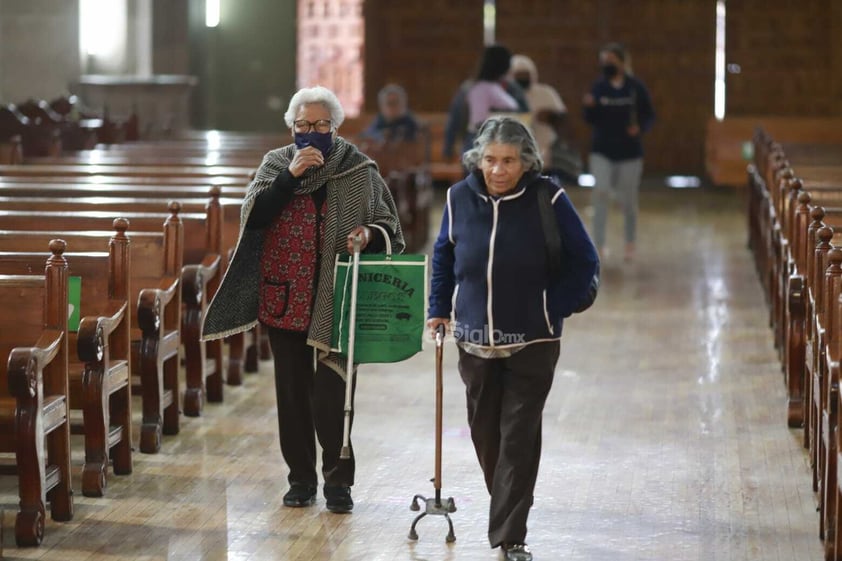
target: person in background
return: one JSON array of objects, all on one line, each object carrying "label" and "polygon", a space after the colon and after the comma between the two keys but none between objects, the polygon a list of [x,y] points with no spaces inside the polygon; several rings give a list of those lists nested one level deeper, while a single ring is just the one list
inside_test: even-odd
[{"label": "person in background", "polygon": [[378,114],[366,129],[360,135],[364,137],[380,141],[414,141],[418,133],[419,125],[415,117],[408,109],[408,97],[404,88],[396,84],[388,84],[381,89],[378,94]]},{"label": "person in background", "polygon": [[295,142],[268,152],[250,184],[242,206],[239,239],[231,263],[203,321],[203,339],[222,338],[248,329],[260,322],[267,327],[273,355],[280,444],[283,457],[289,468],[289,490],[282,499],[286,507],[303,507],[315,504],[317,487],[316,436],[322,448],[322,472],[327,510],[336,513],[349,513],[354,507],[351,493],[355,472],[353,449],[349,460],[340,460],[344,434],[344,413],[347,369],[353,366],[331,351],[334,264],[337,254],[353,251],[352,239],[359,236],[363,252],[383,253],[388,236],[394,252],[402,252],[405,246],[395,204],[374,162],[337,134],[345,114],[334,92],[320,86],[299,90],[291,99],[284,118]]},{"label": "person in background", "polygon": [[[514,117],[490,117],[479,130],[472,149],[462,157],[469,176],[448,189],[440,232],[434,245],[427,325],[434,333],[439,326],[452,327],[459,354],[458,369],[465,385],[469,429],[490,497],[488,538],[492,548],[502,547],[506,561],[531,561],[532,555],[526,544],[527,526],[541,454],[543,408],[552,383],[559,352],[564,318],[585,308],[592,299],[591,285],[599,264],[596,250],[565,191],[540,173],[543,165],[536,141],[526,126]],[[554,218],[562,241],[560,273],[552,275],[540,204],[548,204],[550,220]]]},{"label": "person in background", "polygon": [[517,54],[512,57],[512,74],[514,81],[524,90],[532,118],[531,129],[538,144],[545,167],[545,173],[552,169],[552,157],[551,150],[552,146],[559,138],[558,133],[562,128],[567,116],[567,109],[557,91],[550,85],[539,82],[537,67],[531,58],[521,54]]},{"label": "person in background", "polygon": [[592,138],[589,168],[595,179],[593,198],[593,236],[603,258],[607,255],[606,232],[608,206],[612,196],[616,196],[622,204],[624,215],[624,256],[627,262],[633,259],[635,252],[639,184],[643,168],[643,156],[642,135],[652,127],[655,115],[649,92],[641,80],[632,76],[629,55],[626,49],[618,43],[607,43],[599,52],[602,75],[583,98],[584,118],[592,127]]},{"label": "person in background", "polygon": [[529,106],[523,91],[509,76],[512,55],[509,49],[502,45],[492,45],[484,48],[475,78],[461,84],[450,104],[445,130],[445,137],[443,147],[443,156],[447,159],[452,159],[457,141],[462,138],[462,154],[470,149],[477,129],[492,112],[513,112],[528,113]]}]

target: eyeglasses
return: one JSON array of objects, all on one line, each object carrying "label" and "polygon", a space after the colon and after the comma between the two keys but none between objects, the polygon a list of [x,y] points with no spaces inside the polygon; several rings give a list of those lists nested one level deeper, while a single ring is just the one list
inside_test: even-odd
[{"label": "eyeglasses", "polygon": [[331,131],[332,125],[332,121],[322,119],[312,122],[305,120],[300,120],[294,121],[293,126],[294,132],[299,133],[307,133],[313,130],[319,133],[326,133]]}]

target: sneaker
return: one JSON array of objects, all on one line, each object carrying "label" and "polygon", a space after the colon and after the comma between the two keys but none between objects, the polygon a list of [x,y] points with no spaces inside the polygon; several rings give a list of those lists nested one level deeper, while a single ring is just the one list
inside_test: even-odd
[{"label": "sneaker", "polygon": [[314,505],[316,498],[316,493],[317,489],[315,485],[304,484],[300,483],[292,483],[290,488],[283,498],[283,504],[288,507],[304,507]]},{"label": "sneaker", "polygon": [[503,544],[502,546],[504,554],[504,559],[507,561],[532,561],[533,557],[532,554],[526,544]]},{"label": "sneaker", "polygon": [[330,512],[337,513],[350,513],[353,509],[354,504],[351,495],[351,490],[349,486],[333,486],[325,485],[323,490],[326,501],[326,507]]}]

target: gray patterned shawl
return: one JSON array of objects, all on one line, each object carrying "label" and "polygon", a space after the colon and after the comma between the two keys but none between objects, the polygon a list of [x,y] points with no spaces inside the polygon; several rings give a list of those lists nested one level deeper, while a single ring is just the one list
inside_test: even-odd
[{"label": "gray patterned shawl", "polygon": [[[307,343],[317,349],[319,358],[344,377],[346,366],[344,358],[330,352],[333,312],[333,284],[335,255],[346,251],[346,236],[357,226],[376,223],[387,225],[395,234],[391,241],[393,252],[401,253],[405,246],[395,203],[374,162],[341,137],[337,137],[325,165],[305,172],[295,194],[311,193],[327,183],[327,208],[321,245],[319,280]],[[247,191],[242,208],[239,240],[229,267],[203,321],[202,338],[208,340],[221,338],[247,330],[258,324],[260,261],[262,253],[264,230],[244,229],[258,194],[269,188],[281,170],[288,168],[295,153],[295,145],[289,145],[268,152]]]}]

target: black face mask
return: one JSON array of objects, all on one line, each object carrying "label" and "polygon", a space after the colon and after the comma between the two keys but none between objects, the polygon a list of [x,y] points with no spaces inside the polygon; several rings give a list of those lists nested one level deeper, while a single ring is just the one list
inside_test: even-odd
[{"label": "black face mask", "polygon": [[602,66],[602,72],[605,77],[609,79],[614,78],[618,73],[618,67],[612,64],[606,64]]},{"label": "black face mask", "polygon": [[530,78],[515,78],[515,82],[519,84],[523,90],[528,90],[531,84],[531,82]]}]

